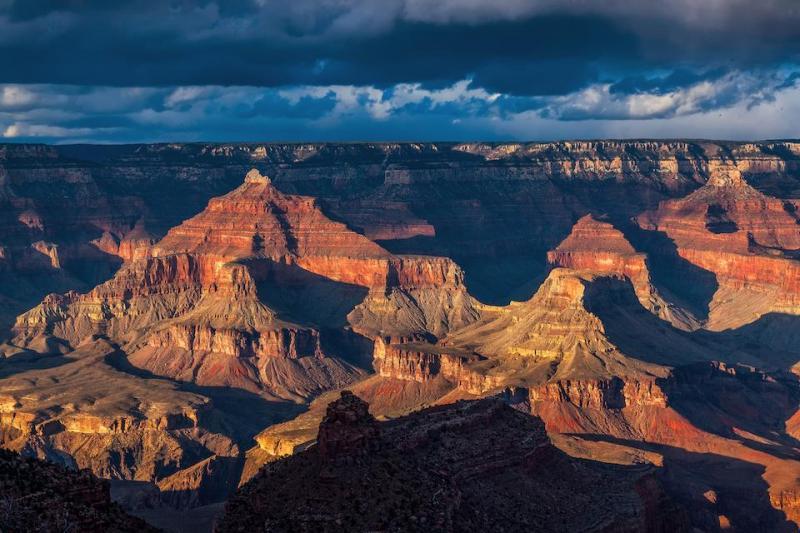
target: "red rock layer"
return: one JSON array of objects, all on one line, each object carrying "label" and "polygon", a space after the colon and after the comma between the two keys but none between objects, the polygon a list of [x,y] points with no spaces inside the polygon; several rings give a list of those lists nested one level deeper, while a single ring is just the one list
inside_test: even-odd
[{"label": "red rock layer", "polygon": [[325,216],[314,198],[281,194],[272,184],[269,178],[262,176],[256,171],[251,171],[242,186],[228,194],[211,200],[203,212],[170,231],[152,250],[154,257],[182,253],[213,257],[220,263],[246,258],[265,258],[278,263],[298,266],[308,271],[334,281],[371,288],[401,287],[411,289],[417,288],[455,286],[461,283],[463,276],[460,270],[451,260],[442,257],[394,256],[370,240]]},{"label": "red rock layer", "polygon": [[221,263],[245,258],[262,257],[278,262],[298,265],[307,270],[336,281],[370,287],[386,284],[390,254],[372,241],[348,229],[345,225],[331,220],[324,215],[313,198],[281,194],[271,183],[270,179],[262,176],[256,171],[250,171],[242,186],[225,195],[211,200],[203,212],[173,229],[152,249],[152,255],[159,256],[181,253],[213,256]]},{"label": "red rock layer", "polygon": [[238,358],[249,357],[267,357],[289,359],[312,356],[321,356],[322,352],[319,343],[319,337],[316,331],[288,327],[264,332],[235,329],[218,329],[197,324],[183,324],[179,323],[151,334],[147,340],[148,346],[155,348],[178,348],[193,352],[209,352]]},{"label": "red rock layer", "polygon": [[686,311],[666,301],[652,284],[646,255],[635,250],[622,233],[609,223],[600,221],[591,215],[587,215],[577,221],[568,237],[547,254],[548,263],[553,266],[624,277],[630,281],[642,306],[680,329],[695,329],[698,321]]},{"label": "red rock layer", "polygon": [[16,321],[16,344],[29,347],[48,343],[52,336],[76,347],[88,335],[103,333],[124,344],[132,363],[158,375],[210,385],[236,386],[256,391],[263,389],[283,397],[301,398],[348,382],[361,372],[346,362],[327,358],[317,329],[279,321],[276,313],[261,302],[259,282],[269,281],[269,291],[281,290],[280,284],[320,285],[323,292],[332,290],[330,282],[363,287],[371,292],[352,320],[358,332],[378,333],[387,308],[395,309],[398,319],[393,323],[403,331],[424,334],[469,321],[471,300],[463,287],[463,272],[448,258],[393,255],[363,236],[326,217],[313,198],[281,194],[266,177],[253,170],[238,189],[210,201],[206,210],[169,231],[165,238],[148,249],[149,256],[127,262],[113,278],[84,295],[73,294],[48,300]]},{"label": "red rock layer", "polygon": [[548,262],[554,265],[577,270],[589,270],[599,272],[619,273],[628,277],[632,280],[639,280],[643,276],[647,277],[647,267],[645,263],[645,255],[637,252],[624,237],[622,233],[608,223],[597,220],[591,215],[587,215],[577,221],[569,236],[554,250],[547,253]]}]

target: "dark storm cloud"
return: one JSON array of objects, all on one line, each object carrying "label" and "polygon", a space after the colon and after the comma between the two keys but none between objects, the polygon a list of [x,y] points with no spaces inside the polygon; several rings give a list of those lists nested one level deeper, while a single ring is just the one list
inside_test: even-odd
[{"label": "dark storm cloud", "polygon": [[797,136],[788,109],[800,109],[800,0],[350,0],[0,0],[0,137],[17,140],[76,141],[327,139],[417,139],[633,135],[746,136],[755,128],[769,136]]},{"label": "dark storm cloud", "polygon": [[[344,84],[386,86],[406,82],[445,84],[468,78],[488,90],[521,95],[566,94],[610,75],[621,77],[639,76],[651,69],[678,70],[688,83],[692,72],[722,68],[734,61],[754,68],[795,61],[800,43],[800,17],[796,0],[722,1],[663,0],[659,2],[578,0],[573,2],[504,0],[303,0],[287,1],[213,0],[0,0],[0,82],[114,85],[118,86],[237,85],[275,86]],[[650,83],[673,84],[681,80],[669,75],[648,78]]]}]

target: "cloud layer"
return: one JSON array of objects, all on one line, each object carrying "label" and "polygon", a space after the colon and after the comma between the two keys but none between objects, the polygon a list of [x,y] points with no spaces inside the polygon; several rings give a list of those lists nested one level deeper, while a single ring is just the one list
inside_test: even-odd
[{"label": "cloud layer", "polygon": [[[170,0],[0,0],[0,131],[6,139],[55,141],[100,140],[114,141],[214,139],[248,140],[531,137],[637,135],[657,136],[678,124],[687,129],[677,135],[696,137],[725,129],[714,125],[735,108],[752,117],[794,99],[800,51],[800,4],[795,0],[636,0],[492,0]],[[731,127],[724,137],[799,136],[781,122],[746,127],[728,117]]]}]

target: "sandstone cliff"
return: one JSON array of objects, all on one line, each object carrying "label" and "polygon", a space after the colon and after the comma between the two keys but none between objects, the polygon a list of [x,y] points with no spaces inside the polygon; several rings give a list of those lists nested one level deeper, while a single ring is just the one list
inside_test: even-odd
[{"label": "sandstone cliff", "polygon": [[163,239],[148,249],[147,257],[127,262],[113,278],[84,295],[53,296],[17,321],[15,345],[28,348],[52,338],[74,347],[89,335],[102,333],[124,345],[133,364],[156,374],[207,385],[239,387],[283,398],[304,398],[351,381],[362,372],[346,360],[326,352],[318,327],[332,324],[298,325],[283,321],[262,300],[269,302],[273,284],[308,281],[302,276],[312,276],[345,291],[362,286],[368,294],[350,316],[355,330],[373,335],[391,326],[392,331],[440,334],[475,319],[474,304],[464,288],[459,268],[448,259],[393,255],[371,241],[326,217],[312,198],[285,195],[276,190],[269,179],[254,170],[247,175],[243,185],[227,195],[212,200],[203,212],[170,231]]},{"label": "sandstone cliff", "polygon": [[[710,178],[704,186],[686,197],[661,203],[659,209],[641,214],[637,219],[643,229],[665,233],[675,244],[679,256],[693,265],[714,274],[718,288],[708,304],[708,328],[715,330],[740,327],[770,312],[797,313],[800,275],[794,253],[800,248],[800,230],[794,202],[770,197],[758,191],[746,182],[742,174],[748,165],[738,162],[709,164]],[[737,300],[748,302],[745,306],[738,305]]]}]

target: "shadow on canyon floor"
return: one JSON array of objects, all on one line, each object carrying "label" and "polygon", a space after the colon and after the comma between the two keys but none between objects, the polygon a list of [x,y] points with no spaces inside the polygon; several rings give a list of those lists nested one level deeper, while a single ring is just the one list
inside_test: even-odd
[{"label": "shadow on canyon floor", "polygon": [[464,282],[469,294],[481,302],[490,305],[504,306],[514,301],[525,301],[531,298],[544,280],[548,270],[545,248],[534,250],[522,250],[498,257],[492,254],[481,255],[460,251],[457,243],[445,243],[434,237],[420,236],[406,239],[376,241],[382,246],[394,254],[430,255],[448,257],[458,264],[464,273]]},{"label": "shadow on canyon floor", "polygon": [[[727,516],[732,530],[744,532],[782,533],[798,531],[797,524],[788,520],[785,513],[774,508],[770,502],[769,487],[762,477],[765,471],[764,466],[718,454],[692,452],[676,447],[640,441],[623,439],[601,434],[569,434],[574,437],[589,441],[604,442],[656,453],[663,455],[663,465],[661,473],[670,491],[689,511],[695,524],[704,524],[712,531],[720,529],[717,515]],[[716,492],[716,506],[708,497],[708,490]]]},{"label": "shadow on canyon floor", "polygon": [[[773,314],[763,316],[755,322],[734,330],[715,332],[703,330],[689,332],[678,329],[643,308],[636,297],[630,282],[612,278],[602,278],[589,284],[586,295],[586,308],[602,321],[606,338],[627,356],[643,361],[675,367],[672,377],[659,380],[659,384],[670,399],[670,405],[695,426],[707,432],[738,441],[747,446],[776,456],[800,460],[800,441],[787,434],[786,422],[795,414],[800,404],[800,381],[790,370],[798,362],[797,349],[800,344],[800,336],[793,340],[781,337],[783,351],[769,345],[769,334],[777,322],[781,331],[800,331],[800,316]],[[743,436],[739,430],[760,437],[764,442]],[[724,362],[728,367],[719,367],[714,362]]]},{"label": "shadow on canyon floor", "polygon": [[639,301],[630,282],[614,278],[600,278],[588,284],[585,299],[586,308],[602,321],[606,337],[625,354],[644,361],[673,366],[701,360],[758,366],[767,370],[787,372],[798,362],[798,350],[800,346],[800,334],[780,337],[770,335],[779,324],[782,331],[800,331],[800,316],[777,313],[770,313],[749,324],[736,329],[717,332],[702,329],[690,332],[678,329],[644,308]]}]

